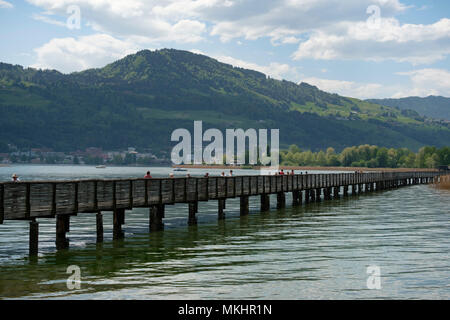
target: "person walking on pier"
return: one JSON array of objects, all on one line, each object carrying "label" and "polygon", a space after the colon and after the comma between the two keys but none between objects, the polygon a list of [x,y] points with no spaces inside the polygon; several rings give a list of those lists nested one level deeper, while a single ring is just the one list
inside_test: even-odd
[{"label": "person walking on pier", "polygon": [[229,175],[230,177],[233,176],[233,170],[230,170]]},{"label": "person walking on pier", "polygon": [[150,171],[147,171],[146,176],[145,174],[144,178],[149,179],[153,177],[150,175]]},{"label": "person walking on pier", "polygon": [[14,182],[19,182],[20,181],[17,175],[15,174],[13,174],[12,177],[11,181]]}]

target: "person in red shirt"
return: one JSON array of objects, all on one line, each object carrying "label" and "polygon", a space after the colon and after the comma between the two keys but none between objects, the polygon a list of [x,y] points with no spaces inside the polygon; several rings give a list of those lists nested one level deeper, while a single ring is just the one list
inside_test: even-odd
[{"label": "person in red shirt", "polygon": [[147,179],[152,178],[151,174],[150,176],[150,171],[147,171],[146,175],[143,177]]},{"label": "person in red shirt", "polygon": [[279,174],[281,175],[284,175],[284,170],[282,168]]}]

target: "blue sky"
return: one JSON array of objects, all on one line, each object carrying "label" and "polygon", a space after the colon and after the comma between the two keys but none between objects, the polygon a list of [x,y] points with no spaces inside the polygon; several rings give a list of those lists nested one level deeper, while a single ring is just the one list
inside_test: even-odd
[{"label": "blue sky", "polygon": [[124,56],[142,49],[177,48],[205,54],[227,63],[260,71],[274,78],[313,84],[324,90],[358,98],[375,98],[436,95],[450,96],[450,1],[424,0],[220,0],[35,0],[20,1],[0,0],[0,61],[38,68],[51,68],[65,73],[103,66]]}]

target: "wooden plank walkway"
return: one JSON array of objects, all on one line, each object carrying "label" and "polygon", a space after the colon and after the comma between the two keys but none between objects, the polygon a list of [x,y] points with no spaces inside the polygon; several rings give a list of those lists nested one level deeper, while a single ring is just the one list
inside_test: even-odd
[{"label": "wooden plank walkway", "polygon": [[285,192],[292,192],[292,205],[299,205],[303,202],[326,200],[338,197],[342,191],[344,196],[348,196],[350,186],[353,194],[381,190],[422,183],[431,183],[440,179],[441,172],[377,172],[371,173],[308,174],[286,175],[267,175],[220,177],[156,178],[53,181],[7,182],[0,183],[0,225],[9,220],[30,220],[30,255],[36,255],[38,251],[38,225],[37,218],[56,218],[56,244],[58,249],[68,248],[68,242],[66,235],[70,227],[70,217],[82,213],[95,213],[97,217],[97,242],[103,241],[103,226],[102,211],[113,211],[113,239],[123,238],[122,226],[125,222],[125,211],[134,208],[149,208],[149,226],[151,231],[162,229],[165,210],[165,205],[172,205],[178,203],[189,203],[188,224],[197,224],[198,201],[218,200],[218,218],[223,220],[226,199],[240,197],[240,215],[248,214],[248,196],[261,196],[261,211],[270,210],[269,194],[277,194],[277,208],[283,208],[285,204]]}]

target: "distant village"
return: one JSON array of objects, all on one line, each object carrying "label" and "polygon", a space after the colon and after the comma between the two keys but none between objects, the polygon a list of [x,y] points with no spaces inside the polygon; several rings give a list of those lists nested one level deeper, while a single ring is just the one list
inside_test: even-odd
[{"label": "distant village", "polygon": [[15,145],[8,145],[10,152],[6,153],[0,153],[0,164],[56,164],[79,165],[144,165],[151,165],[166,164],[170,163],[170,155],[163,151],[153,153],[150,149],[138,150],[134,147],[130,147],[126,150],[114,151],[105,151],[101,148],[93,147],[86,148],[85,150],[79,150],[71,152],[61,152],[55,151],[49,148],[32,148],[28,150],[19,150]]}]

